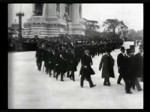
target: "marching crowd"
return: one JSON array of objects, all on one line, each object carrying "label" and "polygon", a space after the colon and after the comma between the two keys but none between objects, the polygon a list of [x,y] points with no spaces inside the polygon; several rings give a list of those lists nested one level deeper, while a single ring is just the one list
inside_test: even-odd
[{"label": "marching crowd", "polygon": [[99,70],[102,70],[102,78],[104,78],[104,86],[110,86],[111,84],[109,80],[110,77],[115,77],[114,72],[113,65],[114,67],[114,60],[112,56],[111,55],[111,51],[112,51],[116,49],[121,48],[121,52],[118,56],[117,59],[118,71],[120,74],[117,83],[121,85],[121,79],[123,79],[125,83],[125,92],[131,94],[131,88],[135,89],[135,86],[139,92],[140,91],[143,90],[142,89],[139,82],[138,77],[142,77],[142,82],[143,80],[143,73],[142,69],[143,59],[143,48],[141,44],[139,48],[139,53],[135,54],[134,55],[135,50],[135,46],[130,46],[130,49],[126,49],[126,54],[125,52],[125,48],[120,46],[124,45],[121,39],[117,38],[111,39],[113,38],[108,38],[110,39],[106,39],[97,41],[90,41],[92,42],[85,41],[79,42],[57,41],[39,40],[38,48],[36,52],[36,62],[38,70],[42,72],[47,72],[45,73],[49,75],[49,77],[54,77],[57,81],[59,76],[61,81],[64,81],[65,73],[67,76],[67,78],[69,78],[74,81],[75,81],[75,76],[74,72],[77,71],[77,67],[79,62],[81,61],[80,76],[81,74],[80,86],[83,88],[85,78],[88,81],[91,88],[97,86],[92,82],[91,75],[92,75],[96,74],[95,73],[91,66],[93,64],[92,59],[95,55],[103,54],[99,67]]}]

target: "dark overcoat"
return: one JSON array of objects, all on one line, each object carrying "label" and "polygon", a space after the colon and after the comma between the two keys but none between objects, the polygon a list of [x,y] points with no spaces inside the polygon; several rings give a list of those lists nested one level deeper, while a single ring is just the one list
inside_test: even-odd
[{"label": "dark overcoat", "polygon": [[70,53],[69,52],[69,57],[70,57],[68,61],[68,70],[71,71],[76,71],[77,69],[78,60],[77,59],[75,55],[76,54]]},{"label": "dark overcoat", "polygon": [[67,60],[66,61],[66,65],[67,63],[66,68],[67,66],[67,71],[72,71],[70,70],[70,66],[71,54],[70,56],[71,52],[65,52],[65,55],[64,55]]},{"label": "dark overcoat", "polygon": [[118,71],[120,74],[124,74],[126,71],[127,66],[126,65],[126,56],[124,56],[121,52],[117,57],[117,58]]},{"label": "dark overcoat", "polygon": [[56,54],[55,52],[53,56],[53,60],[54,70],[57,72],[59,72],[60,60],[60,55],[57,51]]},{"label": "dark overcoat", "polygon": [[84,53],[81,59],[81,64],[80,75],[88,76],[91,75],[95,74],[95,73],[91,67],[92,63],[93,63],[92,60],[91,56],[89,56],[85,54]]},{"label": "dark overcoat", "polygon": [[54,65],[53,64],[53,55],[52,51],[48,51],[48,67],[51,69],[53,69]]},{"label": "dark overcoat", "polygon": [[142,57],[140,53],[137,53],[135,56],[135,73],[136,77],[142,77],[143,75],[143,55]]},{"label": "dark overcoat", "polygon": [[36,61],[39,62],[40,61],[41,63],[42,59],[40,58],[42,58],[40,50],[40,48],[38,48],[36,52],[36,56],[35,54],[36,58]]},{"label": "dark overcoat", "polygon": [[65,73],[66,71],[66,60],[63,56],[59,58],[59,64],[58,71],[62,73]]},{"label": "dark overcoat", "polygon": [[113,65],[114,67],[114,60],[112,56],[107,54],[104,54],[101,59],[100,66],[99,65],[99,70],[103,69],[102,70],[102,78],[106,78],[113,77],[114,78],[115,77],[114,72]]},{"label": "dark overcoat", "polygon": [[126,74],[125,77],[132,79],[136,78],[135,77],[135,56],[133,55],[131,56],[127,56],[126,63],[127,69],[125,73]]},{"label": "dark overcoat", "polygon": [[41,48],[39,48],[36,52],[36,56],[37,62],[42,62],[44,55],[44,50]]}]

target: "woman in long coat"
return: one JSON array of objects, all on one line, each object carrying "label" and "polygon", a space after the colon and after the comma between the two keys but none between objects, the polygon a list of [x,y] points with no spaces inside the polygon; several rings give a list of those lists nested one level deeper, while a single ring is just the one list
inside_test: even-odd
[{"label": "woman in long coat", "polygon": [[109,79],[110,77],[114,78],[115,77],[114,72],[113,65],[114,67],[114,60],[110,53],[111,51],[112,50],[108,49],[106,54],[103,55],[100,63],[99,70],[103,69],[102,70],[102,78],[104,78],[104,83],[102,84],[109,86],[111,85]]}]

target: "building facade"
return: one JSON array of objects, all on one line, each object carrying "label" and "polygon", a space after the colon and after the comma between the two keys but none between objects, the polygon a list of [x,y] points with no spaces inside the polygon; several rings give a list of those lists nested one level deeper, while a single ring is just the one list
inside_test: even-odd
[{"label": "building facade", "polygon": [[27,38],[38,36],[39,38],[48,37],[52,37],[57,36],[61,34],[72,34],[85,35],[85,26],[84,22],[82,18],[82,5],[80,4],[61,4],[57,3],[53,4],[52,3],[50,4],[33,4],[33,16],[24,23],[24,26],[23,37],[29,37]]}]

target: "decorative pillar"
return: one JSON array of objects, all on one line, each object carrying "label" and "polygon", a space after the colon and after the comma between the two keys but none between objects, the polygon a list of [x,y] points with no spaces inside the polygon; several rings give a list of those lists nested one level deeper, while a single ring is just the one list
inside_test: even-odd
[{"label": "decorative pillar", "polygon": [[72,4],[72,23],[75,24],[79,24],[80,19],[79,14],[79,4]]},{"label": "decorative pillar", "polygon": [[32,4],[32,16],[36,15],[34,14],[35,10],[35,4]]},{"label": "decorative pillar", "polygon": [[12,24],[14,19],[13,14],[14,10],[13,12],[14,8],[13,4],[8,4],[8,25],[10,28]]},{"label": "decorative pillar", "polygon": [[57,13],[56,15],[56,4],[44,4],[43,11],[43,15],[41,16],[48,17],[56,17]]},{"label": "decorative pillar", "polygon": [[69,16],[72,21],[72,4],[69,4]]},{"label": "decorative pillar", "polygon": [[65,9],[65,4],[60,4],[60,17],[63,18],[64,17]]},{"label": "decorative pillar", "polygon": [[81,3],[79,7],[80,19],[82,18],[82,7]]}]

